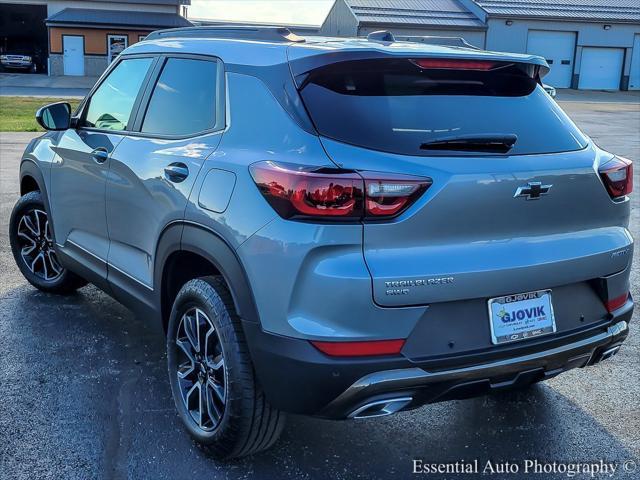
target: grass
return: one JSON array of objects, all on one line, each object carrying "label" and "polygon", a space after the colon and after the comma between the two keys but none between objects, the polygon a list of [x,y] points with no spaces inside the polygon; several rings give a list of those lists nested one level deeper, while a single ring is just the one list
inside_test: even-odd
[{"label": "grass", "polygon": [[75,99],[43,98],[26,97],[8,97],[0,96],[0,132],[35,132],[44,130],[36,123],[35,114],[38,108],[48,104],[60,101],[67,101],[71,104],[72,112],[81,100]]}]

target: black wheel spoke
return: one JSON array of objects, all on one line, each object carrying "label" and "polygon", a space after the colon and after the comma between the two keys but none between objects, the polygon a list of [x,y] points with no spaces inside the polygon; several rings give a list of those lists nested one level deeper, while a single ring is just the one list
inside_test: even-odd
[{"label": "black wheel spoke", "polygon": [[200,353],[200,346],[199,329],[197,325],[197,317],[194,311],[193,315],[185,316],[184,321],[185,322],[184,327],[185,333],[195,353]]},{"label": "black wheel spoke", "polygon": [[176,362],[178,382],[182,396],[183,402],[193,421],[204,431],[210,431],[216,428],[223,417],[226,399],[224,359],[219,337],[211,321],[203,311],[197,308],[192,308],[183,314],[178,329],[176,342],[178,361]]},{"label": "black wheel spoke", "polygon": [[[215,383],[211,380],[208,380],[206,389],[207,395],[207,405],[209,417],[210,417],[214,424],[219,422],[222,416],[222,409],[224,406],[224,395],[220,396],[216,389]],[[219,399],[219,401],[222,406],[218,407],[214,398],[213,395],[216,395]]]}]

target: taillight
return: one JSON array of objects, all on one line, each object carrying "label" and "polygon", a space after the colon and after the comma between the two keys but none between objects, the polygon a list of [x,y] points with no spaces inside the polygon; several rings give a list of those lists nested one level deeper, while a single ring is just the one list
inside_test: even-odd
[{"label": "taillight", "polygon": [[401,175],[386,175],[382,178],[379,174],[372,172],[361,172],[365,181],[366,203],[366,216],[374,218],[393,216],[398,214],[417,199],[432,183],[430,179],[412,177]]},{"label": "taillight", "polygon": [[599,173],[606,188],[612,198],[617,198],[622,197],[631,193],[633,189],[633,163],[629,160],[625,158],[616,156],[599,167]]},{"label": "taillight", "polygon": [[493,61],[477,60],[442,59],[432,58],[423,58],[421,59],[413,59],[410,61],[422,69],[444,69],[465,70],[488,71],[497,66],[497,63]]},{"label": "taillight", "polygon": [[250,165],[250,172],[260,191],[277,213],[284,218],[303,218],[311,219],[322,216],[324,220],[337,220],[383,219],[398,215],[416,200],[433,182],[428,178],[403,175],[348,171],[331,168],[305,167],[268,161]]},{"label": "taillight", "polygon": [[610,313],[616,310],[621,307],[627,302],[629,296],[629,292],[624,294],[620,296],[605,302],[605,306],[608,312]]},{"label": "taillight", "polygon": [[348,342],[335,342],[311,341],[311,344],[323,353],[330,356],[343,357],[375,356],[390,355],[395,355],[399,354],[403,347],[405,342],[402,338],[395,340],[370,341]]},{"label": "taillight", "polygon": [[363,197],[361,177],[355,173],[349,172],[342,173],[338,170],[316,170],[268,161],[251,165],[250,171],[253,178],[261,192],[278,214],[285,218],[291,218],[295,216],[316,217],[351,218],[361,218]]}]

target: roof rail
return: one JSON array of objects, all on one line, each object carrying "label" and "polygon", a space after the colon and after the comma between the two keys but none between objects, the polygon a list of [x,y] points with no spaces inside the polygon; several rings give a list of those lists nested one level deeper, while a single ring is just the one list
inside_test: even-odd
[{"label": "roof rail", "polygon": [[411,42],[428,44],[433,45],[448,46],[468,48],[477,50],[481,49],[465,41],[462,37],[446,36],[401,36],[399,40]]},{"label": "roof rail", "polygon": [[216,26],[207,26],[189,27],[169,29],[155,31],[148,35],[145,40],[155,40],[169,38],[221,38],[255,40],[259,40],[273,42],[293,42],[300,43],[305,41],[304,38],[295,34],[285,27],[271,26],[218,25]]}]

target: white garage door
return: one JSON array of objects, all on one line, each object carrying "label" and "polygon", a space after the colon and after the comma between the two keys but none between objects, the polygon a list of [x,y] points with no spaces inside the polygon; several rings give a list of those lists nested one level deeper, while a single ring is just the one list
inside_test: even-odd
[{"label": "white garage door", "polygon": [[543,79],[544,83],[559,88],[570,88],[573,71],[576,36],[576,32],[548,31],[530,30],[528,33],[527,52],[544,57],[550,65],[550,71]]},{"label": "white garage door", "polygon": [[614,48],[584,47],[582,51],[580,70],[579,89],[619,90],[620,86],[621,77],[624,58],[624,49]]},{"label": "white garage door", "polygon": [[631,69],[629,83],[629,89],[636,90],[640,90],[640,34],[636,34],[634,38],[634,43],[632,52]]},{"label": "white garage door", "polygon": [[64,35],[63,38],[63,63],[64,75],[83,76],[84,74],[84,37],[80,36]]}]

